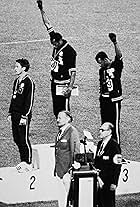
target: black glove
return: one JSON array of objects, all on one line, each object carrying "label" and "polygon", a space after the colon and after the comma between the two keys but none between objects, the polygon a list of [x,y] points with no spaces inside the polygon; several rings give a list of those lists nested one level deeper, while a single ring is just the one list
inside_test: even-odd
[{"label": "black glove", "polygon": [[43,9],[42,0],[37,0],[38,7],[41,11]]},{"label": "black glove", "polygon": [[112,33],[109,33],[109,37],[112,42],[115,43],[116,43],[116,34]]}]

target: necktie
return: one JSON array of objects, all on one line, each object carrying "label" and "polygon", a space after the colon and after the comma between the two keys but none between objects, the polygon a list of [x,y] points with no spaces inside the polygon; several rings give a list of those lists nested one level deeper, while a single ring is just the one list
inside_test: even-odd
[{"label": "necktie", "polygon": [[103,151],[103,147],[104,143],[102,142],[100,146],[100,148],[98,152],[98,155],[101,155]]},{"label": "necktie", "polygon": [[57,135],[57,142],[59,140],[62,132],[62,130],[60,129]]}]

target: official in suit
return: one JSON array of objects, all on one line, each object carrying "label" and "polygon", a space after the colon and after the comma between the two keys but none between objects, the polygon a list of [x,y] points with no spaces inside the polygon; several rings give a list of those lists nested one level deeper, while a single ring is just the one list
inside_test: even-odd
[{"label": "official in suit", "polygon": [[122,159],[120,146],[119,145],[115,139],[113,139],[112,132],[112,131],[114,127],[110,122],[105,122],[100,128],[100,136],[101,140],[98,142],[96,154],[95,159],[95,166],[98,170],[99,168],[98,185],[98,192],[97,197],[98,203],[98,207],[115,207],[115,191],[117,187],[118,183],[119,175],[120,175]]},{"label": "official in suit", "polygon": [[76,153],[80,153],[80,144],[79,133],[77,129],[73,126],[72,127],[71,123],[73,119],[69,111],[60,111],[57,118],[57,123],[59,130],[55,140],[55,166],[54,175],[59,177],[62,181],[65,187],[66,192],[69,193],[70,186],[71,180],[70,170],[72,167],[75,161],[74,162]]}]

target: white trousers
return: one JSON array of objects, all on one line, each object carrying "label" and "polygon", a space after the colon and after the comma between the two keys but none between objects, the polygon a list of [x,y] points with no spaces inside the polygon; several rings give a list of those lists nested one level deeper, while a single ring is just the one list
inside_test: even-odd
[{"label": "white trousers", "polygon": [[60,186],[61,186],[61,190],[62,188],[61,184],[62,185],[63,185],[64,190],[60,192],[59,201],[58,199],[59,205],[59,207],[66,207],[67,202],[67,198],[70,187],[71,179],[71,175],[68,173],[66,173],[61,180],[58,176],[56,176],[57,180],[58,181]]},{"label": "white trousers", "polygon": [[71,178],[70,174],[68,173],[67,173],[63,176],[62,181],[63,182],[67,195],[68,193],[70,188]]}]

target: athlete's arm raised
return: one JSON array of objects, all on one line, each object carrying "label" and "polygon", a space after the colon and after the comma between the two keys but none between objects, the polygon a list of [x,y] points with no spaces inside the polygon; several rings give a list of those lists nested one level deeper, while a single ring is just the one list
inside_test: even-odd
[{"label": "athlete's arm raised", "polygon": [[122,54],[117,42],[116,38],[116,34],[112,33],[109,33],[109,37],[112,42],[113,42],[115,50],[116,56],[117,58],[121,59],[122,58]]},{"label": "athlete's arm raised", "polygon": [[43,7],[42,0],[37,0],[38,7],[40,10],[43,22],[45,26],[46,27],[49,34],[52,32],[54,32],[54,30],[51,24],[50,23],[49,19],[46,14],[44,10],[43,11]]}]

